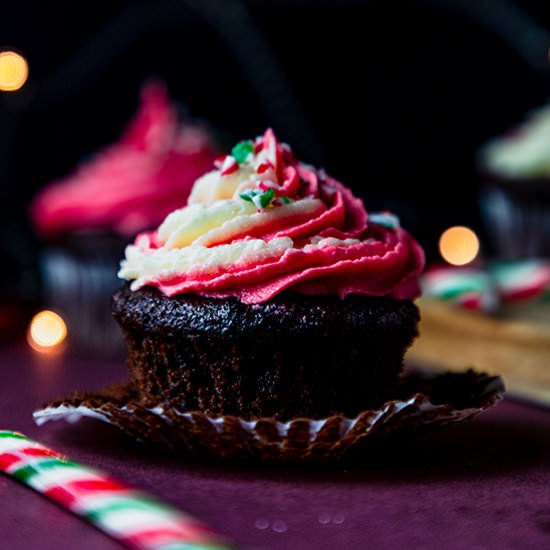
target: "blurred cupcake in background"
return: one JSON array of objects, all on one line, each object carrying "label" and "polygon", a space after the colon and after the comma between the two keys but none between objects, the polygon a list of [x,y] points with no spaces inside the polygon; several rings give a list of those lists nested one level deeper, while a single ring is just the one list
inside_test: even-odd
[{"label": "blurred cupcake in background", "polygon": [[482,213],[486,221],[488,233],[492,239],[496,255],[504,259],[515,259],[541,257],[550,257],[550,104],[529,112],[523,123],[506,135],[492,139],[481,147],[478,160],[480,169],[484,182],[481,198]]},{"label": "blurred cupcake in background", "polygon": [[206,128],[193,122],[187,123],[180,121],[177,109],[170,101],[165,86],[159,82],[147,82],[141,90],[141,105],[116,144],[110,145],[79,166],[65,178],[50,183],[37,194],[30,207],[30,218],[42,246],[41,264],[45,305],[61,313],[68,325],[70,343],[75,349],[111,353],[124,350],[119,329],[111,317],[110,296],[119,284],[116,275],[116,266],[123,253],[127,240],[141,231],[155,227],[174,209],[185,205],[194,181],[211,167],[217,155],[213,138]]}]

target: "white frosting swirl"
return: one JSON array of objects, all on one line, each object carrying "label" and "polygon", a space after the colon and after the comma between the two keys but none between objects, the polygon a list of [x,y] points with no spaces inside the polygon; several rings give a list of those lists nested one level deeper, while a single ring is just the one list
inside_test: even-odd
[{"label": "white frosting swirl", "polygon": [[267,242],[262,239],[243,240],[210,248],[198,244],[194,244],[181,248],[170,249],[163,247],[156,249],[153,253],[138,245],[131,245],[126,248],[126,258],[122,263],[119,277],[126,279],[135,279],[132,284],[132,289],[136,290],[144,285],[150,279],[161,275],[166,278],[182,272],[191,273],[200,266],[201,273],[212,275],[235,264],[256,263],[279,257],[286,251],[293,248],[293,240],[287,237],[281,237]]}]

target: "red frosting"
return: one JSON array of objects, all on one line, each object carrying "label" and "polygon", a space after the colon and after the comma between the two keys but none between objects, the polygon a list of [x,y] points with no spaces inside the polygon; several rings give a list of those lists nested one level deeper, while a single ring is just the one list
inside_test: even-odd
[{"label": "red frosting", "polygon": [[65,179],[51,183],[34,199],[30,211],[31,218],[39,233],[46,238],[68,231],[107,229],[128,235],[157,226],[171,211],[185,204],[194,181],[211,167],[217,153],[207,133],[197,126],[180,126],[175,108],[170,104],[166,90],[160,83],[150,83],[143,87],[141,106],[139,111],[117,143],[102,151],[90,161],[79,166],[75,172]]},{"label": "red frosting", "polygon": [[[343,298],[350,293],[377,296],[389,295],[398,299],[413,299],[420,294],[418,276],[424,267],[424,255],[421,247],[405,230],[396,225],[392,227],[371,221],[361,201],[347,188],[324,173],[295,161],[288,147],[279,144],[269,129],[262,140],[257,140],[255,152],[268,147],[269,162],[275,169],[277,181],[261,182],[259,188],[273,187],[277,196],[287,196],[297,201],[306,197],[320,198],[325,206],[312,216],[308,215],[306,219],[288,218],[269,221],[277,206],[270,207],[259,215],[266,217],[266,224],[256,228],[253,235],[231,235],[231,241],[253,237],[268,241],[277,237],[292,237],[295,246],[277,258],[255,263],[238,263],[213,274],[202,271],[200,266],[190,272],[148,280],[146,284],[156,287],[169,296],[186,293],[217,297],[237,296],[244,303],[259,303],[270,299],[285,289],[307,294],[336,294]],[[140,235],[135,244],[148,254],[162,245],[156,233]],[[347,239],[359,239],[359,243],[348,245],[307,246],[312,237]]]}]

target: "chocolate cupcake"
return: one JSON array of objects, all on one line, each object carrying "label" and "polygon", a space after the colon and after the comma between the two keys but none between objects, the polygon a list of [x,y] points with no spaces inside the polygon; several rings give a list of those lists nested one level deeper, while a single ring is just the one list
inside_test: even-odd
[{"label": "chocolate cupcake", "polygon": [[229,155],[217,160],[217,168],[196,181],[186,207],[171,213],[156,231],[139,235],[127,251],[118,276],[131,282],[113,294],[113,309],[129,347],[128,363],[142,403],[155,408],[164,402],[183,411],[196,410],[214,416],[231,414],[246,419],[268,416],[284,420],[299,416],[319,418],[334,414],[352,415],[382,403],[395,392],[404,354],[417,332],[418,311],[413,301],[419,293],[418,276],[425,262],[421,248],[390,213],[368,215],[361,202],[351,191],[323,172],[296,161],[288,145],[279,143],[270,129],[262,137],[237,144]]},{"label": "chocolate cupcake", "polygon": [[524,122],[506,135],[492,139],[480,148],[478,159],[478,166],[483,182],[481,197],[482,212],[497,256],[502,259],[513,260],[550,256],[550,106],[545,106],[531,111]]},{"label": "chocolate cupcake", "polygon": [[92,393],[78,392],[43,406],[33,414],[38,424],[63,418],[73,423],[84,416],[109,423],[158,452],[175,452],[178,458],[307,462],[342,460],[356,452],[372,457],[392,438],[417,436],[467,420],[498,402],[504,391],[501,378],[471,371],[439,375],[401,371],[404,352],[417,334],[418,311],[414,300],[420,292],[418,278],[425,261],[420,247],[391,213],[369,214],[351,191],[322,172],[295,160],[289,147],[279,143],[270,129],[261,138],[239,143],[230,154],[216,161],[217,168],[196,181],[186,207],[171,213],[156,231],[140,234],[127,249],[118,275],[127,281],[112,297],[113,310],[128,344],[131,379],[119,386]]}]

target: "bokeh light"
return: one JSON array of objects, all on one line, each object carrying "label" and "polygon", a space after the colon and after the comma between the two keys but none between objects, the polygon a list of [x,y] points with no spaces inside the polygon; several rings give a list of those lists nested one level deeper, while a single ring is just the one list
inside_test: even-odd
[{"label": "bokeh light", "polygon": [[439,240],[439,251],[444,260],[450,264],[458,266],[467,264],[475,259],[479,251],[479,240],[476,234],[470,228],[463,226],[453,226],[444,231]]},{"label": "bokeh light", "polygon": [[27,337],[28,342],[31,347],[37,351],[42,352],[49,352],[57,348],[65,340],[67,333],[67,328],[65,322],[57,313],[48,310],[44,310],[34,316],[30,322]]},{"label": "bokeh light", "polygon": [[0,54],[0,91],[15,91],[21,88],[25,83],[28,77],[28,64],[24,57],[13,51],[2,51]]}]

